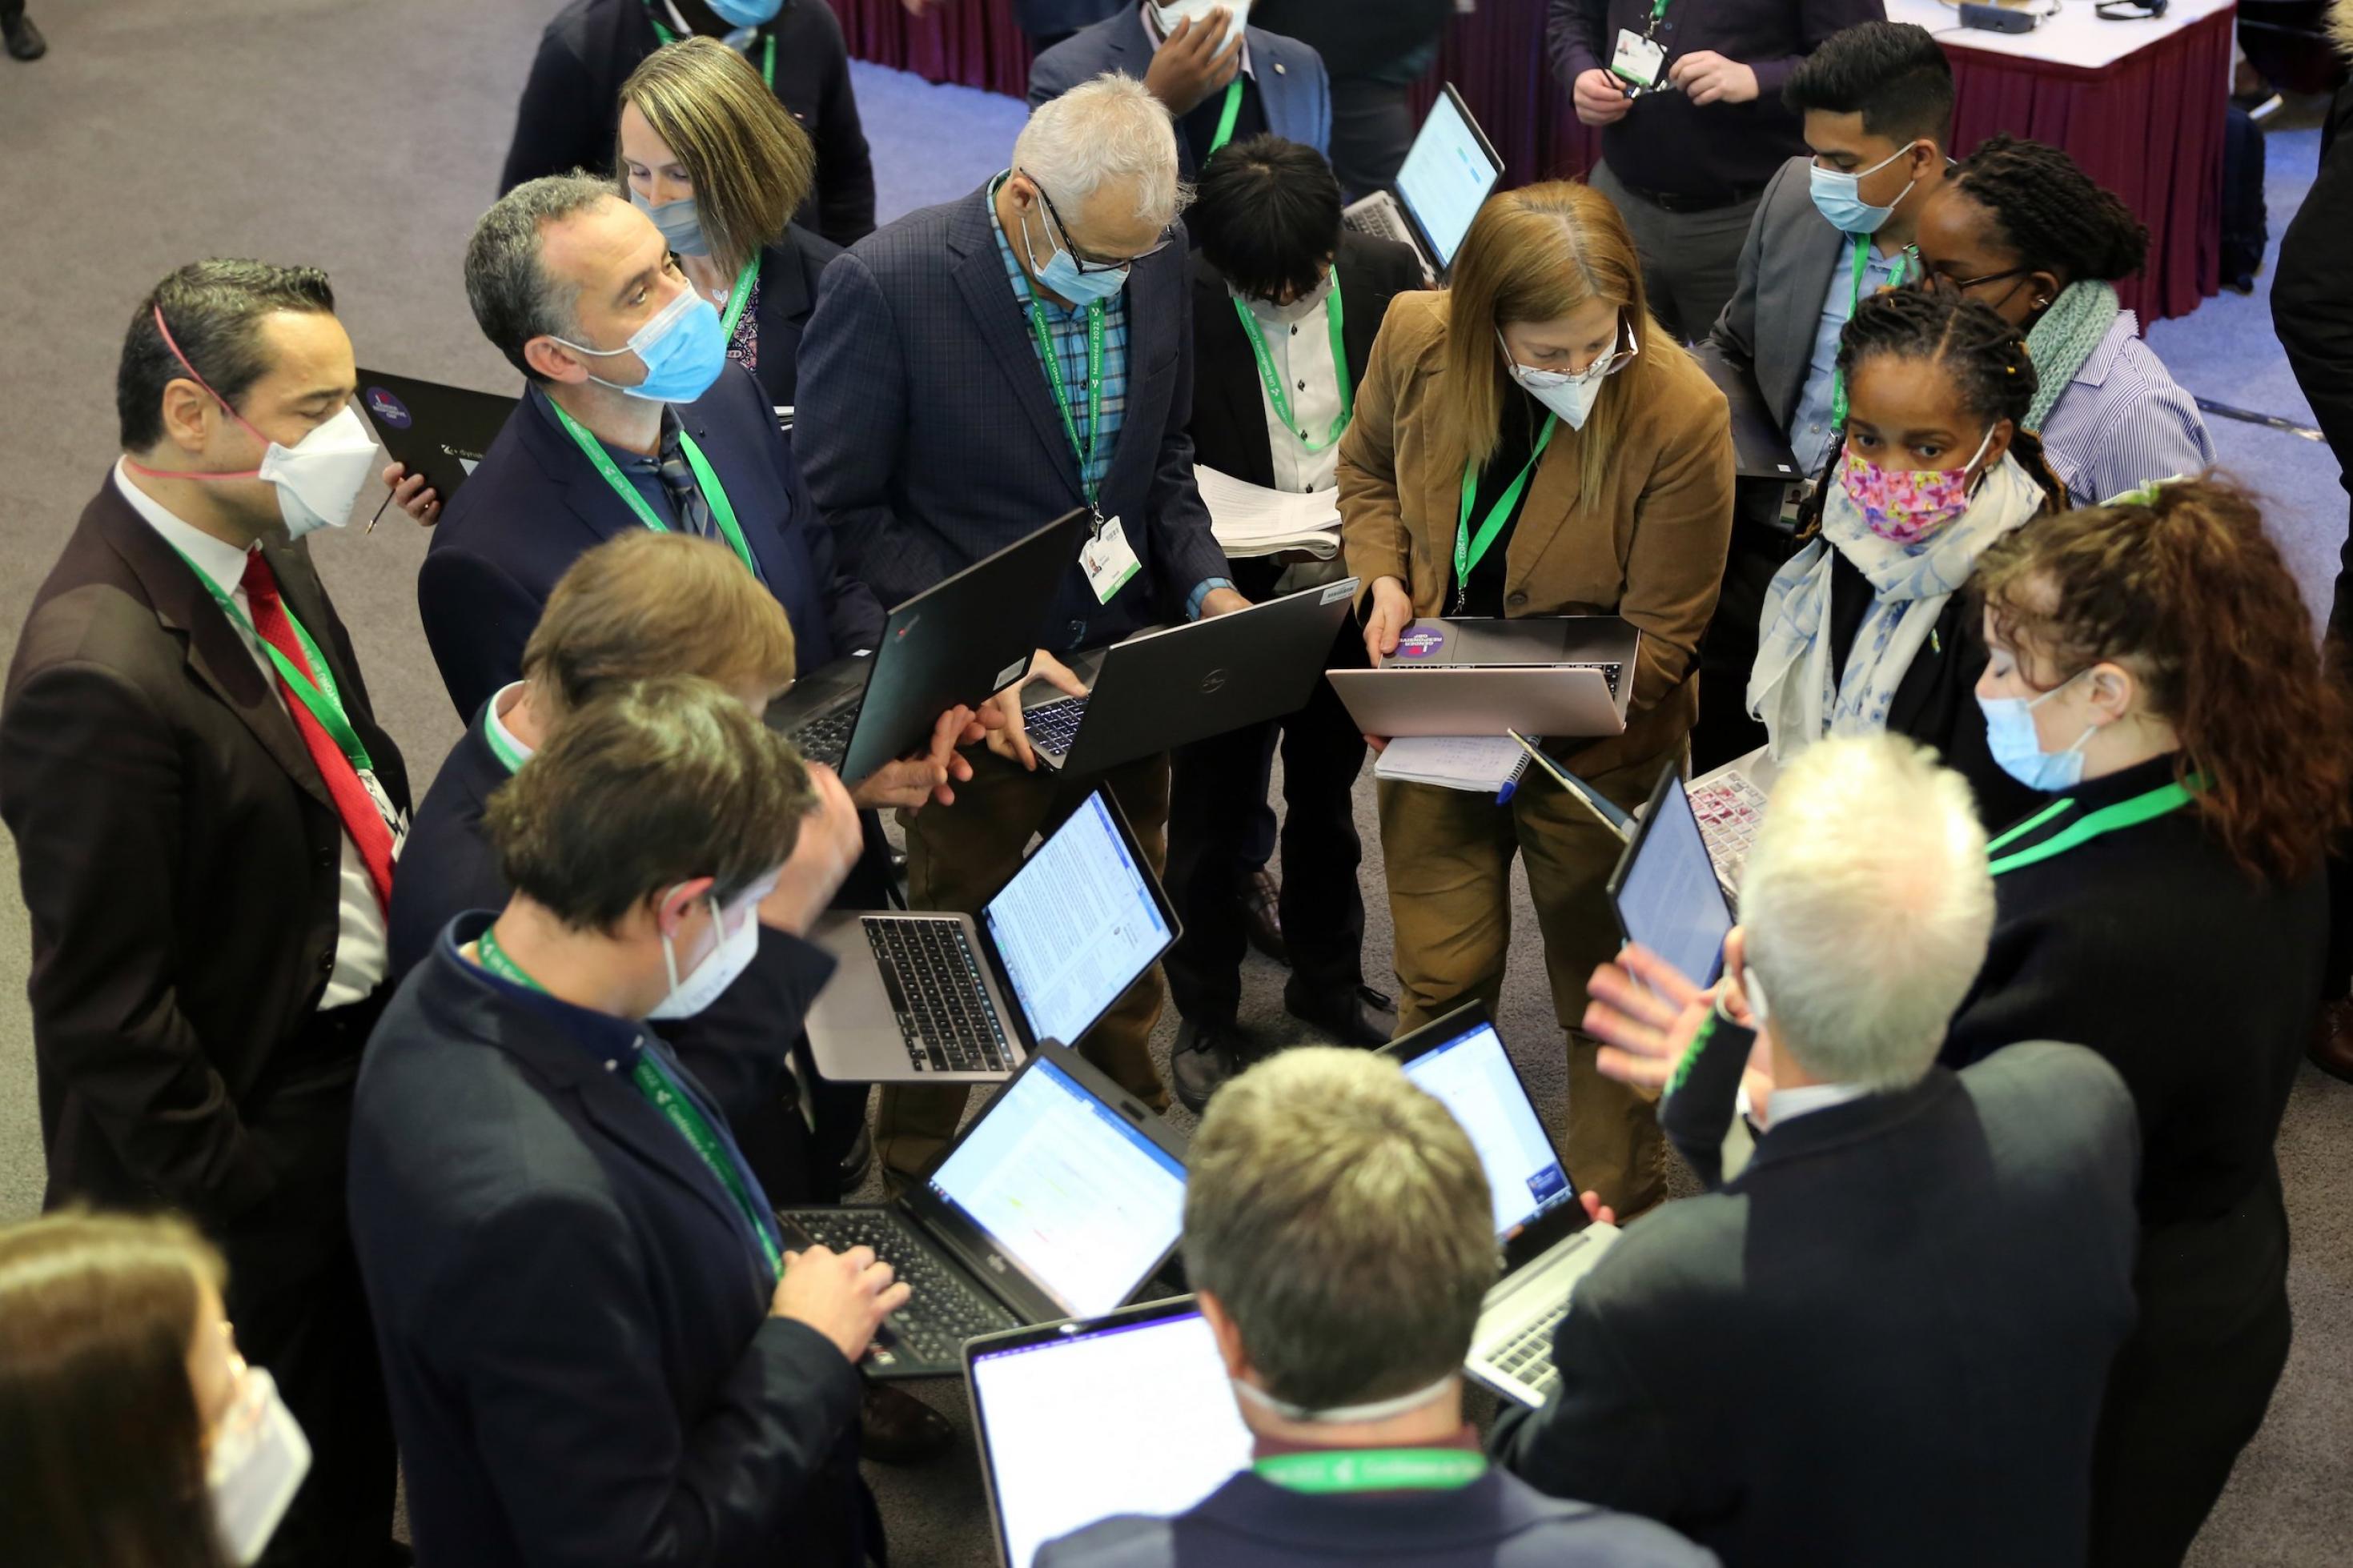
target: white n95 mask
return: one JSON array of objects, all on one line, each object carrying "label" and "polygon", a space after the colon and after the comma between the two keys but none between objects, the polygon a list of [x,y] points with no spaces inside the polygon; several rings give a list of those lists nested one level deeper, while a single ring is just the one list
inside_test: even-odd
[{"label": "white n95 mask", "polygon": [[645,1016],[650,1021],[690,1017],[705,1010],[744,973],[756,955],[759,938],[757,910],[747,910],[740,926],[734,931],[726,931],[723,910],[715,899],[709,900],[712,919],[722,934],[718,946],[690,973],[682,978],[679,974],[672,939],[665,932],[661,942],[670,990]]},{"label": "white n95 mask", "polygon": [[257,1562],[311,1468],[313,1453],[301,1427],[284,1404],[271,1375],[264,1368],[243,1367],[230,1408],[213,1435],[206,1460],[206,1483],[216,1529],[231,1559],[241,1565]]},{"label": "white n95 mask", "polygon": [[1220,51],[1242,33],[1246,26],[1251,0],[1168,0],[1166,4],[1153,4],[1155,17],[1164,38],[1173,32],[1177,25],[1187,18],[1192,18],[1198,27],[1209,12],[1221,7],[1229,11],[1230,18],[1227,35],[1218,42]]}]

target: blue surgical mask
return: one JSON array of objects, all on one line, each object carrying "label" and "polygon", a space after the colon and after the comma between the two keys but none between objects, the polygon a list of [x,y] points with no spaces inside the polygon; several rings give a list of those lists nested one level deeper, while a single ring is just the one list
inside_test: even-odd
[{"label": "blue surgical mask", "polygon": [[556,337],[552,340],[579,354],[603,357],[635,352],[646,366],[646,376],[636,384],[623,384],[591,376],[597,384],[651,402],[691,403],[708,392],[725,366],[727,342],[718,312],[710,300],[702,298],[690,289],[682,289],[670,302],[638,329],[622,348],[610,350],[591,349]]},{"label": "blue surgical mask", "polygon": [[782,0],[704,0],[710,10],[723,20],[737,27],[759,26],[772,21],[782,8]]},{"label": "blue surgical mask", "polygon": [[2075,786],[2084,778],[2084,758],[2082,748],[2099,726],[2088,725],[2071,746],[2057,753],[2043,752],[2031,710],[2061,692],[2084,671],[2033,699],[1978,697],[1987,722],[1989,749],[1994,762],[2024,786],[2045,793],[2054,793]]},{"label": "blue surgical mask", "polygon": [[1817,163],[1810,164],[1810,194],[1821,215],[1841,232],[1857,237],[1873,234],[1887,221],[1914,186],[1908,185],[1895,202],[1880,207],[1864,203],[1859,195],[1859,181],[1907,155],[1916,140],[1871,168],[1849,173],[1829,170]]},{"label": "blue surgical mask", "polygon": [[[1124,287],[1131,269],[1125,264],[1114,268],[1082,272],[1068,249],[1057,242],[1050,257],[1036,268],[1039,286],[1078,306],[1108,300],[1118,294]],[[1029,209],[1023,210],[1024,241],[1029,241]],[[1030,254],[1034,263],[1039,247],[1030,241]]]},{"label": "blue surgical mask", "polygon": [[652,204],[633,189],[629,198],[633,205],[653,222],[672,251],[680,255],[704,256],[710,254],[710,247],[702,232],[696,201],[692,196],[659,205]]}]

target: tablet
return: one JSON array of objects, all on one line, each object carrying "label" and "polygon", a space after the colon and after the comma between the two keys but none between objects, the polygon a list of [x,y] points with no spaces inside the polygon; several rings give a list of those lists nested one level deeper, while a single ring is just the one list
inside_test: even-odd
[{"label": "tablet", "polygon": [[1623,937],[1659,954],[1696,984],[1711,985],[1721,973],[1723,942],[1734,923],[1733,913],[1682,780],[1678,762],[1668,763],[1636,829],[1609,882],[1608,890]]}]

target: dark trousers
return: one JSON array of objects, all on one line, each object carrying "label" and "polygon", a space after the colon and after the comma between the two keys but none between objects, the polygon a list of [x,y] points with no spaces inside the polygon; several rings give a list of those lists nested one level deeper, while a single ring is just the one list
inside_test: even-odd
[{"label": "dark trousers", "polygon": [[[1749,495],[1752,481],[1740,482],[1739,505],[1718,603],[1703,638],[1700,653],[1699,711],[1692,740],[1692,765],[1695,774],[1705,773],[1756,750],[1768,740],[1765,726],[1748,716],[1746,693],[1758,649],[1761,616],[1769,583],[1792,552],[1789,537],[1771,523],[1754,520],[1751,510],[1764,505],[1763,497]],[[1767,486],[1777,493],[1772,511],[1778,512],[1778,484]]]},{"label": "dark trousers", "polygon": [[[2324,998],[2329,1000],[2344,999],[2353,980],[2353,845],[2340,845],[2329,860],[2330,926],[2324,973]],[[2348,524],[2330,615],[2327,655],[2339,673],[2353,678],[2353,524]],[[2348,485],[2353,485],[2353,474],[2348,474]]]},{"label": "dark trousers", "polygon": [[1347,198],[1353,201],[1393,183],[1409,149],[1417,128],[1406,85],[1357,78],[1335,79],[1329,83],[1332,112],[1330,162]]}]

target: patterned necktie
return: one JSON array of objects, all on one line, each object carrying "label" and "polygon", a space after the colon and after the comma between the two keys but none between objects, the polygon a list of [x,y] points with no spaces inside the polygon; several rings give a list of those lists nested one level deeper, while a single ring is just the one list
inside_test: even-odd
[{"label": "patterned necktie", "polygon": [[705,538],[714,537],[713,518],[691,466],[687,463],[677,428],[665,428],[659,456],[659,474],[685,531]]}]

